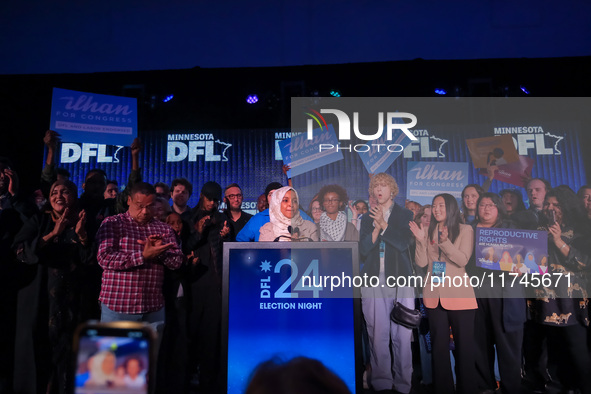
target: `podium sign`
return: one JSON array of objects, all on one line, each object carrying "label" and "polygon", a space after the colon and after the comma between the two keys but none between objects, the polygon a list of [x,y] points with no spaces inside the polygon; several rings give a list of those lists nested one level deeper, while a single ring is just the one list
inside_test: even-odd
[{"label": "podium sign", "polygon": [[[330,276],[358,276],[358,258],[357,243],[275,242],[260,242],[256,243],[224,243],[223,332],[223,355],[227,360],[227,393],[243,393],[254,369],[261,363],[275,357],[287,361],[294,357],[303,356],[319,360],[346,382],[352,392],[356,392],[356,383],[361,380],[356,378],[356,356],[360,354],[358,340],[360,336],[358,327],[360,307],[357,289],[351,287],[331,286],[330,282],[318,286],[322,278]],[[302,280],[304,276],[315,281]]]}]

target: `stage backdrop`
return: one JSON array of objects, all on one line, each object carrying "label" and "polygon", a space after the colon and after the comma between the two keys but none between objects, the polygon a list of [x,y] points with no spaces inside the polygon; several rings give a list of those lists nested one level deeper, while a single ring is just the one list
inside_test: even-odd
[{"label": "stage backdrop", "polygon": [[[278,142],[291,136],[289,130],[163,130],[139,133],[145,147],[140,157],[144,180],[151,183],[161,181],[169,184],[177,177],[187,178],[195,188],[188,205],[195,206],[198,200],[200,187],[207,181],[216,181],[224,187],[235,181],[242,186],[244,197],[243,209],[255,210],[257,198],[269,183],[276,180],[287,185],[287,179],[282,170],[282,162]],[[427,125],[411,130],[418,140],[412,142],[387,170],[398,182],[400,189],[396,202],[403,203],[406,197],[407,171],[411,162],[452,162],[468,164],[468,183],[482,184],[486,178],[473,166],[465,139],[508,134],[514,139],[519,154],[534,160],[532,176],[546,178],[554,186],[565,184],[576,190],[586,182],[580,139],[581,126],[574,122],[553,123],[540,121],[530,121],[519,125],[511,124]],[[80,189],[87,171],[97,167],[105,170],[110,178],[118,181],[122,190],[132,166],[129,147],[64,142],[61,146],[58,166],[68,169]],[[368,174],[358,154],[344,154],[343,159],[294,177],[294,185],[299,192],[301,205],[307,209],[309,201],[324,184],[337,183],[347,188],[350,199],[368,199]],[[516,186],[494,180],[490,190],[495,192]],[[434,173],[424,173],[424,182],[441,182]],[[524,189],[516,188],[522,191],[525,202],[528,198]]]}]

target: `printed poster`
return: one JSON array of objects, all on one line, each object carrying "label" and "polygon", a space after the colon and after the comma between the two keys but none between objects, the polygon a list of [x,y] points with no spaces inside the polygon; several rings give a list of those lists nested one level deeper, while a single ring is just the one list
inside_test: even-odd
[{"label": "printed poster", "polygon": [[63,142],[93,143],[97,144],[130,146],[137,135],[137,98],[132,98],[106,95],[55,88],[53,90],[50,124],[50,129],[58,132]]},{"label": "printed poster", "polygon": [[302,133],[292,134],[292,137],[278,142],[284,164],[289,165],[291,168],[287,175],[288,178],[302,174],[323,166],[343,159],[343,153],[337,149],[338,143],[334,128],[332,124],[328,124],[326,127],[313,129],[313,139],[309,140],[307,133]]},{"label": "printed poster", "polygon": [[413,201],[417,202],[422,205],[431,204],[434,196],[443,193],[448,193],[452,195],[457,199],[461,199],[461,192],[468,183],[468,175],[469,167],[468,163],[456,162],[409,162],[407,165],[407,199]]},{"label": "printed poster", "polygon": [[[357,151],[365,167],[369,174],[375,174],[385,172],[402,153],[407,146],[412,142],[401,129],[396,129],[392,131],[392,140],[387,140],[387,132],[383,132],[381,137],[373,141],[369,144],[363,145],[363,149],[358,149]],[[403,123],[401,120],[394,123]]]},{"label": "printed poster", "polygon": [[[524,178],[525,179],[531,178],[532,170],[535,164],[535,160],[525,156],[519,156],[519,161],[512,163],[500,165],[495,173],[495,180],[511,184],[516,186],[525,188]],[[487,176],[487,169],[482,169],[478,172],[482,175]]]},{"label": "printed poster", "polygon": [[519,156],[515,147],[512,136],[507,134],[497,136],[471,139],[465,139],[475,168],[486,168],[489,166],[498,166],[519,161]]},{"label": "printed poster", "polygon": [[487,228],[477,227],[475,233],[476,240],[475,247],[476,266],[487,269],[523,273],[536,273],[543,274],[548,272],[548,234],[544,231],[514,229],[492,228]]}]

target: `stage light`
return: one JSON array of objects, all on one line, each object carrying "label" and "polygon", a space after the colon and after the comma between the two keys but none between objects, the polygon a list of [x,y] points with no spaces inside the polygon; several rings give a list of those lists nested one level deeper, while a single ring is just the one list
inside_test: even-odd
[{"label": "stage light", "polygon": [[259,99],[257,95],[256,94],[252,94],[247,96],[246,101],[249,104],[253,104],[257,103]]},{"label": "stage light", "polygon": [[530,93],[525,86],[521,85],[520,84],[520,89],[527,95],[531,94]]},{"label": "stage light", "polygon": [[331,89],[329,93],[331,95],[329,96],[336,97],[341,97],[341,93],[340,91],[335,89]]},{"label": "stage light", "polygon": [[435,89],[435,91],[434,92],[439,95],[445,95],[448,93],[443,89]]},{"label": "stage light", "polygon": [[163,100],[164,103],[166,103],[170,101],[174,98],[174,95],[170,95],[166,96]]}]

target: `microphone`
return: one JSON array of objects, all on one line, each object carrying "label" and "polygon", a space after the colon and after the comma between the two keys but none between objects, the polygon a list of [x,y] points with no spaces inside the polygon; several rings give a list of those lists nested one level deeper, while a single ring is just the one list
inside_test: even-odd
[{"label": "microphone", "polygon": [[[299,229],[297,226],[294,230],[290,224],[287,228],[288,231],[290,235],[292,235],[296,233],[299,233]],[[289,236],[283,235],[279,235],[281,236],[276,237],[273,242],[280,242],[278,241],[282,238],[292,238]]]}]

